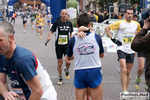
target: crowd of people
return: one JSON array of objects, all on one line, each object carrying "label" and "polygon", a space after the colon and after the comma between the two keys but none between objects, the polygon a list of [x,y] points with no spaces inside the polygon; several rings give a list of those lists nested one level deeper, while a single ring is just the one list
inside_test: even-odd
[{"label": "crowd of people", "polygon": [[[40,35],[41,39],[44,26],[46,23],[45,19],[47,19],[47,24],[50,29],[47,39],[47,43],[50,42],[53,33],[55,32],[56,37],[55,42],[55,49],[57,60],[57,69],[59,77],[57,84],[62,85],[63,83],[62,70],[63,58],[64,55],[65,59],[65,78],[68,79],[70,78],[69,69],[72,60],[74,59],[75,63],[74,70],[75,72],[74,77],[74,81],[76,100],[102,100],[103,96],[102,76],[101,67],[102,63],[100,58],[104,58],[104,50],[102,41],[101,36],[92,31],[93,26],[92,22],[101,22],[109,18],[108,10],[105,10],[103,16],[100,12],[99,14],[93,11],[86,13],[79,12],[81,13],[77,18],[77,22],[78,32],[72,35],[73,29],[72,23],[69,20],[69,15],[66,9],[62,9],[60,13],[60,17],[51,25],[51,21],[53,17],[50,11],[46,16],[39,11],[35,15],[34,10],[29,17],[25,10],[24,13],[21,17],[24,29],[23,31],[25,34],[26,30],[27,19],[31,18],[30,19],[31,26],[32,30],[36,24],[36,35]],[[17,45],[14,41],[14,35],[15,31],[13,25],[15,23],[15,19],[17,15],[13,13],[10,23],[8,17],[8,21],[0,21],[0,94],[7,100],[14,100],[14,98],[23,98],[26,100],[57,100],[57,94],[55,89],[46,70],[42,65],[36,56],[30,51],[22,47]],[[133,13],[133,8],[126,8],[124,14],[124,19],[116,22],[104,28],[106,32],[110,38],[117,46],[117,50],[118,60],[120,64],[121,68],[121,79],[122,89],[125,94],[128,94],[128,87],[130,80],[130,73],[133,66],[134,60],[135,51],[138,51],[138,60],[139,66],[137,72],[137,77],[135,81],[135,88],[139,90],[141,78],[140,77],[143,72],[145,60],[149,49],[149,38],[148,40],[149,35],[148,30],[150,22],[147,18],[143,26],[137,22],[138,15]],[[150,92],[149,75],[148,66],[149,68],[149,61],[147,61],[146,74],[146,91]],[[9,91],[6,81],[6,76],[7,74],[11,81],[11,91]],[[118,30],[117,35],[117,39],[112,35],[110,30]],[[150,10],[146,14],[148,19],[150,15]],[[115,15],[114,13],[114,18],[120,18]],[[18,84],[14,84],[14,82],[18,82]],[[143,36],[145,38],[140,38]],[[12,25],[12,21],[14,21]],[[143,27],[143,29],[140,28]]]}]

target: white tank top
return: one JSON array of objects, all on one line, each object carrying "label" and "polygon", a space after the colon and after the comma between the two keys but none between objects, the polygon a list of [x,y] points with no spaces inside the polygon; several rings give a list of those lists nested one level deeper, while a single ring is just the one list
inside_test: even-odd
[{"label": "white tank top", "polygon": [[85,38],[81,38],[81,39],[77,36],[75,36],[75,43],[73,49],[75,64],[74,70],[85,69],[94,68],[101,67],[101,61],[99,55],[100,48],[96,40],[95,35],[94,33],[92,33],[88,34]]}]

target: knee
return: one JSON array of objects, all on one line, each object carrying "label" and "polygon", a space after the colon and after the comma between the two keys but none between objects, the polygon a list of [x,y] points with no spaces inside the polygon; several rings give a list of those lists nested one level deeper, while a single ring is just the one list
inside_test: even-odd
[{"label": "knee", "polygon": [[121,70],[122,73],[127,74],[127,69],[123,68]]},{"label": "knee", "polygon": [[58,61],[58,66],[61,67],[63,63],[63,61]]},{"label": "knee", "polygon": [[139,71],[142,72],[143,72],[143,68],[144,70],[143,66],[139,66]]},{"label": "knee", "polygon": [[127,71],[127,75],[130,75],[130,72],[132,71]]}]

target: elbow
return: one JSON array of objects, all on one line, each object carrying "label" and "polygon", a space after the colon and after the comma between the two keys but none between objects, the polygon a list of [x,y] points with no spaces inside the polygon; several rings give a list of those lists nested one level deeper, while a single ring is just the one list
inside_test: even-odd
[{"label": "elbow", "polygon": [[34,93],[40,97],[41,98],[44,92],[43,89],[37,89]]}]

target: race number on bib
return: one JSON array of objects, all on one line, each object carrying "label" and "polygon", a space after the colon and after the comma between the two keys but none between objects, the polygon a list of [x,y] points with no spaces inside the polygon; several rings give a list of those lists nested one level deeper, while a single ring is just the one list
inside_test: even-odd
[{"label": "race number on bib", "polygon": [[28,20],[26,19],[28,18],[24,18],[24,21]]},{"label": "race number on bib", "polygon": [[67,35],[59,35],[58,43],[59,45],[63,45],[68,44],[68,42]]},{"label": "race number on bib", "polygon": [[127,46],[131,44],[133,40],[134,34],[135,33],[126,33],[124,34],[123,35],[123,45],[126,45]]},{"label": "race number on bib", "polygon": [[12,88],[12,91],[19,95],[19,97],[17,97],[17,100],[26,100],[26,99],[23,92],[22,88]]},{"label": "race number on bib", "polygon": [[39,25],[42,26],[42,23],[40,21]]}]

